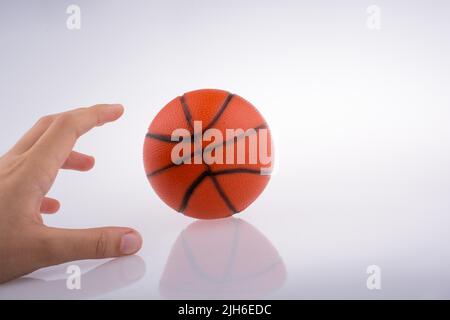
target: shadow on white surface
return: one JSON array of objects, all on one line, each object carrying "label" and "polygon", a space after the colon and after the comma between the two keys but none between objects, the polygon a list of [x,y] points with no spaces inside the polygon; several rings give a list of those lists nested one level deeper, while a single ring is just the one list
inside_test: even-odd
[{"label": "shadow on white surface", "polygon": [[[146,270],[146,266],[144,261],[141,257],[133,255],[114,259],[102,264],[95,268],[86,272],[83,265],[79,264],[82,271],[81,284],[81,289],[77,290],[68,290],[66,284],[67,276],[52,280],[46,280],[30,277],[25,277],[0,285],[0,299],[85,299],[94,298],[107,293],[126,287],[142,278],[145,274]],[[71,264],[78,264],[76,262]]]},{"label": "shadow on white surface", "polygon": [[286,269],[283,262],[276,249],[264,235],[251,225],[243,220],[235,218],[230,218],[222,220],[200,220],[193,223],[181,232],[172,248],[162,276],[160,282],[160,293],[164,298],[173,299],[197,299],[206,298],[213,299],[228,298],[239,299],[262,298],[278,289],[284,284],[286,277]]}]

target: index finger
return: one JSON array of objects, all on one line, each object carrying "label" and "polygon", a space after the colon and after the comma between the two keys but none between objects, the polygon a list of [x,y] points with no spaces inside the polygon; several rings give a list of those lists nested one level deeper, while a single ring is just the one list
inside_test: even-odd
[{"label": "index finger", "polygon": [[34,145],[30,150],[32,159],[41,165],[45,166],[49,173],[56,175],[57,172],[62,166],[72,150],[78,138],[85,133],[93,128],[118,119],[122,115],[124,110],[122,105],[116,104],[112,105],[102,104],[86,108],[81,108],[62,113],[56,117],[53,122],[47,130]]}]

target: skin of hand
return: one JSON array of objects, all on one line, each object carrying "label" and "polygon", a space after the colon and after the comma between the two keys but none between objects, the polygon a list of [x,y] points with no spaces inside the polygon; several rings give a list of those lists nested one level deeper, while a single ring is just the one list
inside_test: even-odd
[{"label": "skin of hand", "polygon": [[88,108],[81,108],[41,118],[4,156],[0,157],[0,284],[44,267],[76,260],[106,258],[134,254],[141,248],[142,239],[138,232],[130,228],[122,227],[107,227],[87,229],[63,229],[44,226],[41,214],[57,212],[60,206],[57,200],[46,197],[60,169],[68,169],[88,172],[94,165],[94,158],[72,150],[78,138],[93,128],[118,119],[124,112],[122,105],[96,105]]}]

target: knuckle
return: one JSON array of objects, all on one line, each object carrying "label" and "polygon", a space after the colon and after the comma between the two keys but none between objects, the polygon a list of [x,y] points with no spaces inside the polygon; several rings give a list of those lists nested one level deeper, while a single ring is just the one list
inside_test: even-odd
[{"label": "knuckle", "polygon": [[96,242],[95,256],[98,258],[102,258],[106,257],[108,244],[107,242],[107,238],[106,233],[102,231],[99,235]]},{"label": "knuckle", "polygon": [[38,125],[41,126],[45,127],[50,125],[54,118],[54,116],[52,115],[46,115],[39,118],[39,120],[37,122]]},{"label": "knuckle", "polygon": [[80,123],[79,113],[75,112],[67,112],[69,113],[62,114],[57,117],[55,121],[55,126],[58,126],[59,129],[64,130],[70,132],[74,134],[75,138],[78,138],[83,132],[83,127],[82,123]]},{"label": "knuckle", "polygon": [[77,107],[79,108],[72,109],[69,113],[73,115],[82,113],[89,108],[85,107]]},{"label": "knuckle", "polygon": [[69,113],[65,113],[60,115],[56,118],[56,122],[61,125],[65,125],[69,124],[73,122],[73,116]]},{"label": "knuckle", "polygon": [[61,129],[67,129],[71,130],[76,129],[77,125],[75,118],[71,113],[65,113],[67,114],[62,114],[58,116],[55,120],[55,124],[54,125]]}]

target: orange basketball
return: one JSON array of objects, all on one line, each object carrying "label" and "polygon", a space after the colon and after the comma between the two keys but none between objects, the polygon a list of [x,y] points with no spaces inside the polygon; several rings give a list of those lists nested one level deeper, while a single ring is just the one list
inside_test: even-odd
[{"label": "orange basketball", "polygon": [[147,132],[144,144],[144,165],[148,179],[159,197],[172,208],[188,216],[203,219],[211,219],[227,217],[243,210],[257,198],[269,181],[272,164],[272,149],[270,133],[267,124],[255,107],[241,97],[222,90],[205,89],[189,92],[172,100],[156,115]]}]

